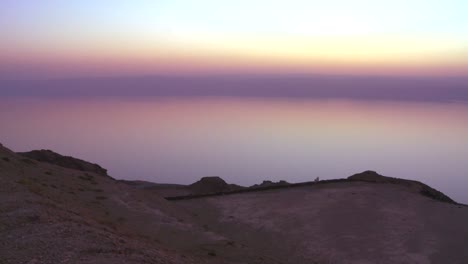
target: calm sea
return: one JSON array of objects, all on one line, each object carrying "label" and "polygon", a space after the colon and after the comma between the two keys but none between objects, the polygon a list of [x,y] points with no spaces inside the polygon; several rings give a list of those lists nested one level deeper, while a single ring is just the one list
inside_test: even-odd
[{"label": "calm sea", "polygon": [[366,170],[375,170],[384,175],[418,180],[440,190],[460,202],[468,204],[468,104],[457,102],[438,103],[371,100],[366,101],[346,100],[284,99],[264,99],[217,97],[150,97],[146,98],[124,97],[38,98],[4,97],[0,99],[0,142],[16,151],[26,151],[34,149],[51,149],[60,153],[77,157],[98,163],[109,170],[110,175],[118,179],[145,180],[163,183],[178,183],[189,184],[204,176],[218,175],[229,182],[244,185],[251,185],[265,180],[297,182],[314,180],[317,176],[322,179],[341,178]]}]

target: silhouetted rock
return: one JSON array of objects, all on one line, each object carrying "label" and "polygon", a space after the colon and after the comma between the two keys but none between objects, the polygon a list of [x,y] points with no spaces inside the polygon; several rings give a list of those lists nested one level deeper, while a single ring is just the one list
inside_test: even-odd
[{"label": "silhouetted rock", "polygon": [[355,174],[347,178],[350,180],[355,180],[373,182],[389,182],[389,181],[394,178],[384,176],[377,173],[377,172],[371,170],[365,171],[364,172]]},{"label": "silhouetted rock", "polygon": [[42,162],[46,162],[63,167],[82,171],[93,172],[103,176],[107,176],[107,170],[96,164],[88,162],[83,160],[68,156],[64,156],[54,152],[50,150],[35,150],[28,152],[22,152],[16,153],[25,157]]},{"label": "silhouetted rock", "polygon": [[190,185],[189,184],[189,189],[194,193],[200,194],[203,193],[210,193],[223,192],[230,191],[231,189],[230,185],[226,183],[223,179],[217,176],[211,176],[207,177],[203,177],[198,181]]},{"label": "silhouetted rock", "polygon": [[374,171],[369,170],[361,173],[355,174],[349,177],[348,176],[348,180],[361,181],[379,183],[386,183],[402,185],[406,186],[420,193],[421,194],[436,200],[444,202],[452,203],[456,204],[456,202],[441,192],[427,185],[417,181],[403,179],[383,176]]},{"label": "silhouetted rock", "polygon": [[256,184],[250,187],[251,188],[261,188],[265,187],[280,186],[286,186],[291,184],[283,180],[278,181],[280,182],[274,182],[269,180],[265,180],[260,184]]}]

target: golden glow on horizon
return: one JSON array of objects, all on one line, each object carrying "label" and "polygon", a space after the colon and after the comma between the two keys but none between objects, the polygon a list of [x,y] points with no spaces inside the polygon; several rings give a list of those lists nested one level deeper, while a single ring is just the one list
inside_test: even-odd
[{"label": "golden glow on horizon", "polygon": [[85,0],[72,4],[45,0],[25,6],[15,2],[0,2],[0,34],[4,37],[0,46],[0,71],[25,72],[85,75],[175,73],[278,73],[380,74],[397,75],[468,75],[468,30],[466,17],[462,11],[468,4],[459,0],[411,2],[400,0],[387,1],[353,0],[307,1],[303,0],[279,1],[258,0],[229,2],[202,0],[141,1],[129,2],[119,0],[98,2]]},{"label": "golden glow on horizon", "polygon": [[110,40],[105,41],[64,43],[57,49],[39,45],[32,49],[22,49],[20,53],[10,53],[3,57],[4,61],[18,62],[22,59],[28,64],[37,65],[54,70],[71,70],[121,74],[130,73],[139,74],[187,72],[191,73],[256,72],[260,73],[277,72],[367,74],[382,74],[411,75],[427,74],[436,75],[465,75],[468,71],[468,52],[459,48],[456,42],[442,39],[420,38],[397,39],[386,36],[378,37],[337,37],[319,38],[293,37],[286,39],[275,37],[246,37],[226,36],[222,38],[213,38],[209,36],[201,36],[198,41],[183,40],[175,41],[161,41],[157,39],[133,42]]}]

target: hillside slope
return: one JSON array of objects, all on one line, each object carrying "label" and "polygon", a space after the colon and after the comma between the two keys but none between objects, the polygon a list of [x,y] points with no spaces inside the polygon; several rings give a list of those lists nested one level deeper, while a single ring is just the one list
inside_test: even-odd
[{"label": "hillside slope", "polygon": [[82,171],[89,172],[93,172],[103,176],[107,176],[107,170],[103,168],[97,164],[91,163],[83,160],[68,156],[64,156],[54,152],[50,150],[34,150],[29,152],[18,152],[19,155],[35,160],[42,162],[50,163],[63,167]]},{"label": "hillside slope", "polygon": [[[386,177],[370,172],[354,175],[348,179],[240,190],[236,193],[217,193],[207,197],[190,195],[191,199],[168,201],[162,197],[167,193],[185,191],[190,187],[175,185],[117,181],[93,166],[84,168],[68,166],[83,161],[68,156],[66,164],[54,163],[58,158],[44,162],[17,154],[0,145],[0,263],[109,263],[155,263],[180,264],[184,263],[241,264],[380,263],[468,263],[468,225],[468,207],[454,203],[450,198],[422,183]],[[220,186],[229,191],[224,180],[209,178],[196,183],[196,191],[217,191]]]},{"label": "hillside slope", "polygon": [[205,227],[194,224],[193,216],[162,198],[155,192],[133,188],[101,174],[94,172],[71,169],[27,158],[11,151],[0,145],[0,263],[154,263],[261,263],[254,260],[257,256],[252,249],[227,249],[234,258],[228,260],[217,258],[212,251],[212,247],[226,247],[228,239],[211,231]]},{"label": "hillside slope", "polygon": [[204,216],[198,221],[210,225],[213,230],[247,246],[257,247],[258,251],[285,263],[409,263],[414,264],[444,263],[461,264],[468,263],[468,207],[449,202],[444,202],[422,193],[419,184],[412,181],[410,185],[395,183],[385,183],[379,184],[354,179],[324,184],[317,184],[267,190],[181,200],[174,202],[192,212]]}]

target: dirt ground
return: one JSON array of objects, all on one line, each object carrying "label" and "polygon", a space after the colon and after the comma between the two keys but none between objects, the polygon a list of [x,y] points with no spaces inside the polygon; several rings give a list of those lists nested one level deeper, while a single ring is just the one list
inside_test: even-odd
[{"label": "dirt ground", "polygon": [[285,263],[415,263],[419,264],[432,263],[468,263],[468,207],[444,203],[430,199],[401,186],[396,185],[356,182],[354,183],[337,183],[320,186],[311,186],[274,190],[264,192],[229,195],[198,199],[178,201],[178,205],[199,216],[200,223],[209,223],[210,228],[248,246],[256,247],[267,255],[272,256]]},{"label": "dirt ground", "polygon": [[[222,264],[381,263],[468,263],[468,207],[433,200],[403,186],[360,182],[349,182],[225,195],[188,200],[168,201],[163,198],[164,188],[139,188],[96,173],[61,167],[20,156],[0,145],[0,264],[35,263],[84,263],[88,264],[141,263],[187,264],[194,263]],[[167,188],[176,188],[167,184]]]}]

